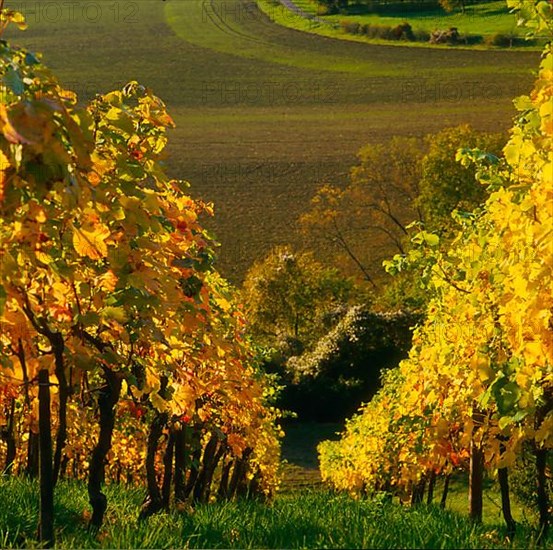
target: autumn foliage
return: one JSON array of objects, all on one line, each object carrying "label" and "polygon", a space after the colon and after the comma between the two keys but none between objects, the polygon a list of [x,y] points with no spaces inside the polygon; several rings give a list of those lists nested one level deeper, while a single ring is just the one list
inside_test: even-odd
[{"label": "autumn foliage", "polygon": [[[334,486],[356,492],[386,490],[416,496],[421,487],[437,475],[446,476],[458,468],[471,469],[471,480],[479,462],[492,475],[498,475],[504,489],[508,470],[515,465],[524,444],[534,449],[541,531],[546,533],[550,514],[546,482],[546,457],[553,444],[553,55],[551,42],[544,51],[537,80],[531,94],[515,100],[519,113],[504,151],[505,163],[489,163],[483,153],[474,149],[459,152],[461,162],[476,162],[482,183],[489,186],[490,196],[482,208],[471,214],[456,213],[460,229],[450,248],[444,252],[429,234],[418,239],[426,248],[422,261],[429,273],[426,289],[432,296],[424,322],[416,330],[410,355],[397,369],[386,374],[379,394],[350,420],[339,442],[324,442],[320,447],[322,476]],[[522,15],[534,22],[533,28],[551,35],[553,18],[542,2],[524,2]],[[481,513],[481,506],[470,510],[476,520]],[[397,256],[395,266],[404,260]]]},{"label": "autumn foliage", "polygon": [[[36,438],[38,430],[37,376],[47,371],[53,411],[51,429],[55,439],[53,462],[54,476],[88,476],[94,522],[101,523],[106,499],[101,493],[106,458],[108,478],[144,482],[144,466],[149,471],[149,500],[155,500],[159,475],[174,481],[176,499],[207,500],[217,477],[220,495],[229,496],[249,490],[267,495],[275,488],[278,451],[274,411],[265,405],[263,376],[257,372],[254,352],[244,336],[245,321],[229,287],[213,268],[213,247],[200,222],[200,216],[211,215],[211,207],[186,195],[187,183],[167,177],[161,161],[172,121],[161,100],[136,82],[97,98],[81,109],[74,93],[65,89],[34,54],[0,42],[1,101],[0,106],[0,422],[3,438],[0,447],[7,471],[36,473]],[[4,10],[3,21],[23,24],[20,14]],[[169,502],[166,486],[163,501],[147,508],[148,513]]]}]

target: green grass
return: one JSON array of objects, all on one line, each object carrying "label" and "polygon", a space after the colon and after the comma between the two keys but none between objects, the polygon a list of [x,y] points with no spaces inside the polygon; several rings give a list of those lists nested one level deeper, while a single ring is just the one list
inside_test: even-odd
[{"label": "green grass", "polygon": [[[142,523],[135,521],[144,495],[144,489],[128,489],[113,485],[106,488],[109,504],[105,524],[98,536],[94,536],[85,530],[88,507],[85,484],[63,482],[56,493],[56,530],[59,548],[492,548],[512,547],[506,539],[499,507],[497,484],[487,480],[485,492],[483,526],[475,527],[467,520],[468,493],[466,475],[461,474],[452,479],[446,510],[423,506],[414,509],[381,499],[357,501],[344,494],[336,494],[322,487],[317,467],[316,445],[321,440],[335,437],[341,425],[291,422],[287,426],[282,452],[285,459],[282,488],[273,501],[266,504],[249,501],[218,503],[198,507],[194,513],[176,512],[159,514]],[[0,548],[34,547],[38,509],[37,486],[23,479],[0,478]],[[520,527],[513,547],[533,548],[534,533],[530,526],[537,524],[536,516],[523,508],[513,499],[513,514]],[[442,484],[439,480],[435,490],[435,503],[441,497]],[[550,536],[544,547],[550,547],[553,540]]]},{"label": "green grass", "polygon": [[322,488],[322,483],[319,468],[317,446],[321,441],[329,439],[337,439],[337,433],[343,429],[343,425],[332,423],[297,422],[292,420],[284,425],[285,437],[282,443],[282,479],[281,490],[283,494],[296,494],[299,489],[312,488]]},{"label": "green grass", "polygon": [[[248,501],[217,503],[200,506],[193,512],[176,512],[159,514],[144,522],[137,522],[136,518],[143,491],[112,486],[107,489],[109,504],[105,525],[96,536],[86,530],[86,493],[84,484],[63,482],[56,492],[56,535],[58,548],[489,548],[512,547],[505,539],[503,528],[499,525],[474,526],[462,515],[432,507],[410,508],[376,499],[357,501],[346,495],[323,491],[304,490],[298,493],[279,496],[270,504]],[[35,536],[38,510],[36,485],[20,479],[0,480],[0,547],[5,548],[37,547]],[[517,541],[527,548],[535,547],[529,527],[521,527]]]},{"label": "green grass", "polygon": [[[503,518],[501,508],[501,499],[499,485],[497,481],[486,477],[484,482],[483,517],[484,523],[491,526],[503,523]],[[468,514],[468,472],[461,472],[452,477],[449,488],[446,508],[451,511],[463,515]],[[536,525],[538,522],[537,510],[531,509],[522,505],[511,492],[511,505],[513,517],[517,523],[525,525]],[[436,485],[434,496],[435,502],[440,500],[443,489],[443,480],[439,479]]]},{"label": "green grass", "polygon": [[[178,128],[169,134],[167,167],[172,175],[191,181],[191,194],[215,202],[215,218],[207,222],[221,243],[219,266],[225,275],[239,283],[249,265],[277,243],[305,244],[296,220],[306,209],[317,185],[324,182],[343,184],[361,146],[397,135],[421,135],[467,121],[482,130],[507,130],[513,114],[512,97],[529,91],[540,54],[536,52],[423,50],[349,42],[298,32],[272,23],[251,0],[215,0],[203,4],[198,0],[139,0],[103,0],[95,4],[104,8],[98,21],[92,9],[88,19],[77,9],[71,18],[67,3],[58,16],[36,13],[37,3],[10,3],[15,7],[22,4],[28,12],[30,28],[24,33],[10,31],[9,39],[44,54],[44,59],[68,86],[74,88],[85,100],[134,79],[150,87],[165,100]],[[376,241],[374,245],[376,265],[390,253]]]},{"label": "green grass", "polygon": [[[366,23],[382,24],[395,26],[405,21],[409,22],[414,29],[420,29],[430,31],[437,29],[447,29],[455,26],[461,34],[474,34],[488,36],[497,33],[513,33],[522,35],[524,31],[517,27],[515,14],[509,12],[504,0],[495,1],[468,6],[465,13],[458,11],[448,13],[440,8],[422,11],[404,9],[399,9],[394,13],[355,15],[348,16],[344,18]],[[342,16],[327,16],[330,21],[340,22]]]},{"label": "green grass", "polygon": [[[331,439],[339,439],[339,433],[343,430],[344,426],[340,424],[289,421],[285,428],[285,437],[282,443],[282,456],[285,461],[283,472],[282,492],[286,493],[293,492],[299,487],[322,487],[318,468],[317,446],[321,441]],[[483,519],[484,523],[490,526],[499,525],[503,523],[500,492],[497,480],[487,477],[484,482],[484,498]],[[468,511],[468,472],[458,472],[450,481],[446,509],[466,517]],[[517,523],[537,525],[538,520],[537,511],[524,506],[511,493],[511,506],[514,519]],[[443,490],[443,478],[438,478],[434,492],[434,502],[439,503]]]},{"label": "green grass", "polygon": [[[297,7],[307,14],[318,17],[326,23],[318,23],[293,14],[279,4],[277,0],[257,0],[263,10],[279,24],[302,31],[349,40],[378,43],[391,43],[386,41],[345,33],[339,27],[341,22],[356,22],[362,24],[396,26],[407,21],[415,31],[419,30],[429,32],[439,29],[445,30],[456,27],[461,35],[475,35],[485,38],[498,33],[523,37],[525,31],[517,26],[515,14],[510,13],[504,0],[499,0],[467,6],[464,14],[459,9],[449,13],[438,6],[432,9],[421,10],[417,5],[406,2],[383,6],[372,12],[356,13],[320,15],[318,5],[315,0],[293,0]],[[392,42],[398,46],[411,47],[443,47],[450,48],[451,46],[433,46],[427,43],[411,42]],[[532,47],[531,43],[514,47],[523,48]],[[481,44],[476,47],[482,49],[487,47]]]}]

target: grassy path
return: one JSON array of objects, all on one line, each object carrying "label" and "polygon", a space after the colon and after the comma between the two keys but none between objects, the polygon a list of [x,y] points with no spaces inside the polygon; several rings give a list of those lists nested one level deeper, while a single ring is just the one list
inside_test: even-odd
[{"label": "grassy path", "polygon": [[59,14],[39,11],[42,4],[24,3],[31,29],[14,37],[20,44],[44,53],[45,60],[69,86],[74,88],[86,99],[135,79],[153,88],[166,102],[179,127],[169,135],[169,171],[192,182],[192,193],[215,202],[216,217],[211,224],[222,244],[220,263],[225,274],[237,282],[250,264],[274,244],[288,242],[303,243],[295,221],[308,205],[317,183],[344,181],[360,147],[369,142],[376,142],[396,134],[420,135],[466,121],[481,129],[508,129],[513,112],[512,97],[529,90],[532,80],[530,69],[537,66],[538,52],[421,50],[347,42],[298,32],[272,23],[251,0],[139,0],[99,0],[100,11],[85,13],[77,9],[71,18],[63,5]]},{"label": "grassy path", "polygon": [[291,0],[278,0],[280,4],[292,12],[300,16],[305,19],[316,22],[326,24],[330,24],[321,17],[307,11],[305,11],[301,8],[296,3]]},{"label": "grassy path", "polygon": [[294,493],[306,489],[320,488],[323,486],[320,474],[316,446],[323,440],[337,438],[336,432],[341,430],[342,426],[338,424],[302,423],[293,423],[285,427],[285,437],[282,444],[282,457],[285,462],[283,469],[282,489],[283,493]]},{"label": "grassy path", "polygon": [[[328,439],[338,439],[338,434],[344,427],[339,424],[305,423],[292,423],[285,427],[285,437],[282,444],[282,457],[285,462],[282,473],[282,481],[281,492],[285,495],[293,495],[305,490],[326,488],[321,480],[318,462],[318,456],[316,448],[319,442]],[[458,472],[451,480],[448,493],[447,510],[466,516],[468,512],[468,472]],[[489,526],[502,524],[501,497],[497,481],[487,478],[485,481],[483,521]],[[520,524],[537,524],[537,515],[534,510],[523,507],[512,494],[511,499],[514,518]],[[443,491],[443,479],[439,478],[434,491],[434,503],[439,502]]]}]

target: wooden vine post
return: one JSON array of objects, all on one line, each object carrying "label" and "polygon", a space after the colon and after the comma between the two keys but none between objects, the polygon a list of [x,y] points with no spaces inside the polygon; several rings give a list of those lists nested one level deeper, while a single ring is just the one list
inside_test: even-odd
[{"label": "wooden vine post", "polygon": [[41,369],[38,374],[39,393],[39,453],[40,475],[40,510],[39,539],[45,547],[49,548],[54,546],[54,486],[52,456],[51,418],[50,403],[50,390],[49,373],[47,369]]},{"label": "wooden vine post", "polygon": [[471,519],[476,522],[482,523],[483,501],[483,487],[484,457],[480,442],[477,441],[477,433],[483,421],[483,413],[474,407],[472,416],[473,424],[470,446],[469,486],[469,514]]}]

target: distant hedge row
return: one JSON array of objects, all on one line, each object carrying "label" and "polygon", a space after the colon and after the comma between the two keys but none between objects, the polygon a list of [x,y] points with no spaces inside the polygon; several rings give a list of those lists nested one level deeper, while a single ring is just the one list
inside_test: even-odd
[{"label": "distant hedge row", "polygon": [[431,32],[421,29],[413,29],[409,23],[404,22],[396,26],[375,24],[362,24],[355,21],[344,20],[340,22],[340,27],[343,32],[356,35],[364,35],[368,37],[386,40],[418,42],[427,42],[437,44],[464,44],[468,45],[481,44],[500,47],[511,47],[525,44],[529,45],[527,40],[516,35],[505,33],[498,33],[485,37],[481,35],[460,34],[456,28],[452,28],[445,30],[435,30]]},{"label": "distant hedge row", "polygon": [[[394,27],[389,25],[361,24],[355,21],[344,20],[340,22],[341,30],[349,34],[354,34],[365,35],[371,38],[377,38],[389,40],[398,40],[421,41],[428,40],[430,35],[425,31],[417,31],[416,35],[409,23],[403,23]],[[422,32],[426,35],[424,37],[420,36]]]}]

